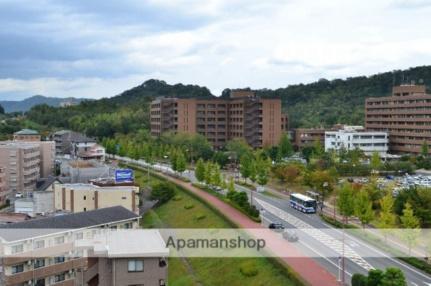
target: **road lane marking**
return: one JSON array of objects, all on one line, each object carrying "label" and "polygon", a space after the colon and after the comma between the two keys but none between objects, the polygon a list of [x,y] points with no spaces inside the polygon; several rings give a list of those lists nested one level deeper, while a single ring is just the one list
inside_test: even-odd
[{"label": "road lane marking", "polygon": [[[316,240],[322,243],[340,255],[342,255],[343,251],[343,243],[337,240],[320,230],[314,228],[310,225],[301,220],[274,206],[260,199],[256,198],[254,200],[260,205],[267,211],[271,213],[277,217],[287,222],[295,227],[299,229],[307,229],[307,234]],[[348,245],[344,244],[344,255],[350,260],[357,264],[363,268],[368,271],[375,268],[371,265],[352,249]]]}]

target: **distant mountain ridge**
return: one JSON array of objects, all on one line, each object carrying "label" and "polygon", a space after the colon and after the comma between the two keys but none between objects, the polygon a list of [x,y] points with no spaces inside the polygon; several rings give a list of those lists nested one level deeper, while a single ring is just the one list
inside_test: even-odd
[{"label": "distant mountain ridge", "polygon": [[29,110],[34,106],[42,104],[46,104],[50,106],[57,107],[62,106],[60,105],[70,103],[74,104],[78,104],[83,101],[89,99],[80,98],[76,98],[70,97],[66,98],[48,97],[40,95],[35,95],[28,98],[18,101],[0,101],[0,105],[4,108],[6,113],[15,112],[25,112]]},{"label": "distant mountain ridge", "polygon": [[[278,89],[261,89],[255,90],[258,96],[281,99],[284,110],[288,112],[290,128],[306,127],[328,127],[338,123],[353,125],[364,125],[364,106],[366,98],[389,96],[394,85],[416,83],[426,85],[429,94],[431,90],[431,66],[420,66],[403,70],[399,70],[366,76],[349,77],[345,79],[320,79],[313,83],[289,85]],[[114,96],[91,101],[85,101],[78,105],[68,108],[59,108],[47,106],[38,106],[31,109],[27,115],[28,119],[47,127],[62,129],[70,129],[83,132],[89,136],[101,138],[112,137],[116,134],[122,134],[135,133],[141,130],[147,133],[150,128],[150,102],[159,97],[200,98],[211,98],[215,96],[205,86],[177,84],[171,85],[162,80],[150,79],[139,85]],[[222,91],[222,97],[229,96],[230,88]]]}]

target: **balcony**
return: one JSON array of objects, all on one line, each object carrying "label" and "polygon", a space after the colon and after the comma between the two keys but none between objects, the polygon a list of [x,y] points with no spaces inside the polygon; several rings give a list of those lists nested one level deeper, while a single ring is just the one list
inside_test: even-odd
[{"label": "balcony", "polygon": [[[65,263],[54,264],[32,270],[23,272],[8,276],[5,276],[4,280],[6,285],[13,285],[23,283],[25,283],[30,280],[45,277],[50,276],[67,271],[72,269],[85,268],[87,259],[85,258],[80,258],[63,262]],[[62,284],[65,283],[70,283],[69,281],[75,281],[73,280],[68,280],[68,281],[64,281],[54,284],[57,285],[72,285],[74,284]]]}]

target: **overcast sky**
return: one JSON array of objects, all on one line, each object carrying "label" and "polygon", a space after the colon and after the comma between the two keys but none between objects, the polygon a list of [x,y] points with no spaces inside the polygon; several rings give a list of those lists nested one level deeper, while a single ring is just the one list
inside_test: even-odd
[{"label": "overcast sky", "polygon": [[76,0],[65,1],[55,0],[0,0],[0,99],[20,99],[36,94],[61,97],[70,96],[96,98],[112,96],[152,78],[162,79],[170,83],[196,84],[206,86],[217,96],[226,87],[279,88],[290,84],[311,82],[322,78],[343,78],[431,64],[431,1],[427,0],[193,0],[142,0],[138,1]]}]

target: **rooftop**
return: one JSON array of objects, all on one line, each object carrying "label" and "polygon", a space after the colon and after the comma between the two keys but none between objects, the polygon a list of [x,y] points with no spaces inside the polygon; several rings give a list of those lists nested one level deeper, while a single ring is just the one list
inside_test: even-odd
[{"label": "rooftop", "polygon": [[[19,222],[0,226],[0,237],[7,241],[19,240],[31,237],[35,237],[57,232],[56,230],[78,229],[83,228],[93,227],[110,223],[139,218],[139,216],[132,212],[121,206],[115,206],[89,211],[62,215]],[[35,229],[41,230],[36,232]]]},{"label": "rooftop", "polygon": [[[88,244],[94,248],[95,255],[107,256],[111,258],[128,257],[161,257],[169,255],[169,250],[166,246],[164,241],[159,231],[147,229],[144,230],[140,229],[138,230],[125,230],[110,232],[105,235],[101,236],[90,241],[82,242]],[[127,243],[123,242],[127,241]]]},{"label": "rooftop", "polygon": [[35,130],[29,129],[23,129],[14,133],[16,135],[39,135],[39,132]]},{"label": "rooftop", "polygon": [[56,181],[61,182],[57,177],[51,175],[45,178],[40,178],[36,183],[36,190],[39,191],[44,191],[52,184]]}]

